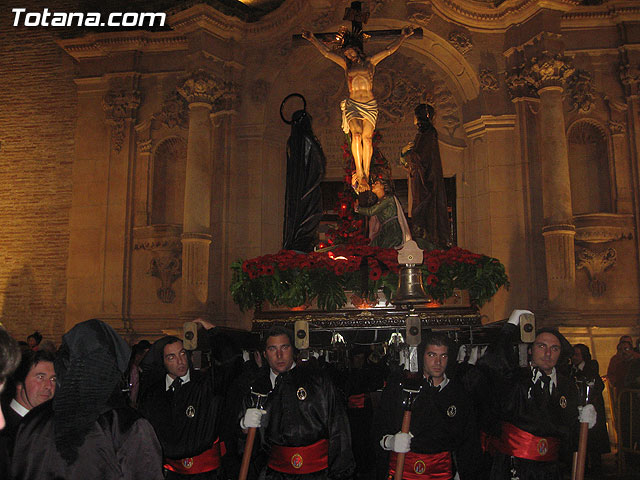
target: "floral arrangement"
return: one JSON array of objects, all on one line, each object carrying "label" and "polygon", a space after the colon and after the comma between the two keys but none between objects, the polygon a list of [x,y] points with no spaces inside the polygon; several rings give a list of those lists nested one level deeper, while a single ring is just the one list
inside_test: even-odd
[{"label": "floral arrangement", "polygon": [[[332,248],[305,254],[286,250],[243,261],[236,261],[232,266],[233,276],[230,288],[234,302],[243,310],[258,308],[266,301],[274,305],[290,308],[306,304],[317,298],[318,308],[327,311],[334,311],[348,303],[345,291],[352,291],[363,298],[373,299],[381,288],[388,302],[397,288],[400,265],[397,260],[397,250],[361,245],[342,244]],[[468,290],[473,304],[479,307],[488,301],[501,287],[509,288],[509,282],[504,267],[497,259],[473,253],[457,247],[446,250],[424,251],[423,276],[426,292],[440,302],[452,295],[455,288]]]}]

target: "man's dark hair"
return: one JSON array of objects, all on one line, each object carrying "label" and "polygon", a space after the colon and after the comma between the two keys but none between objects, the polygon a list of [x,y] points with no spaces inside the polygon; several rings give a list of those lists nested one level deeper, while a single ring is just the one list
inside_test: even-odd
[{"label": "man's dark hair", "polygon": [[41,343],[43,337],[42,336],[38,331],[35,331],[35,332],[27,337],[27,339],[32,338],[35,340],[37,346],[38,345]]},{"label": "man's dark hair", "polygon": [[47,350],[40,350],[38,351],[27,351],[23,353],[20,363],[13,376],[12,379],[15,384],[24,383],[27,376],[31,369],[41,362],[48,362],[55,363],[55,355]]},{"label": "man's dark hair", "polygon": [[268,338],[277,336],[286,335],[289,339],[291,346],[295,349],[295,344],[293,336],[293,332],[289,329],[280,325],[276,325],[271,327],[265,332],[262,346],[263,350],[266,349],[266,345]]},{"label": "man's dark hair", "polygon": [[9,375],[17,368],[20,361],[20,350],[15,340],[8,334],[4,328],[0,327],[0,387]]},{"label": "man's dark hair", "polygon": [[590,361],[592,359],[589,348],[584,344],[579,343],[574,345],[574,349],[578,349],[581,353],[582,359],[586,362]]}]

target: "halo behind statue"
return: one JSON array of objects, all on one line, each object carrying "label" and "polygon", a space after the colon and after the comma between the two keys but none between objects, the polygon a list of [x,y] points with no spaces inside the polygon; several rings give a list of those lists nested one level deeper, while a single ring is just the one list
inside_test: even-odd
[{"label": "halo behind statue", "polygon": [[285,119],[283,112],[283,108],[288,100],[293,97],[299,97],[303,102],[302,112],[306,112],[306,100],[303,95],[297,93],[293,93],[284,98],[281,104],[280,109],[280,116],[284,123],[290,125],[294,122],[294,118],[296,111],[290,120]]}]

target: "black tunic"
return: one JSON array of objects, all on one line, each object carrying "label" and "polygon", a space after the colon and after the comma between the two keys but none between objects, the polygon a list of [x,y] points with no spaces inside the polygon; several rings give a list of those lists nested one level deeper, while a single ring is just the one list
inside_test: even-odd
[{"label": "black tunic", "polygon": [[5,420],[5,428],[0,431],[0,478],[9,478],[11,458],[13,451],[13,446],[19,425],[23,417],[10,407],[10,402],[3,402],[1,407]]},{"label": "black tunic", "polygon": [[[578,393],[574,382],[557,371],[557,382],[549,400],[539,394],[532,381],[532,370],[528,367],[522,368],[518,367],[518,358],[512,346],[519,335],[519,327],[507,323],[503,328],[498,341],[485,355],[481,364],[485,373],[492,376],[494,412],[499,421],[508,422],[525,431],[539,437],[554,437],[559,439],[561,447],[560,458],[568,458],[571,451],[575,451],[577,444],[578,418]],[[561,477],[558,462],[543,462],[514,458],[497,452],[494,458],[491,480],[511,479],[511,469],[515,468],[521,480],[559,480]]]},{"label": "black tunic", "polygon": [[[147,389],[140,405],[140,410],[153,426],[160,441],[165,458],[177,460],[196,456],[211,448],[215,440],[219,437],[220,411],[222,404],[222,397],[214,392],[213,375],[190,369],[190,381],[180,386],[175,393],[171,390],[166,390],[165,378],[158,381]],[[192,474],[187,478],[196,478]],[[215,474],[209,477],[216,478]]]},{"label": "black tunic", "polygon": [[[265,426],[260,428],[261,448],[264,453],[263,457],[267,457],[271,445],[288,446],[304,446],[313,444],[326,438],[329,442],[327,470],[305,475],[286,474],[266,468],[266,479],[307,479],[316,480],[328,478],[334,480],[349,478],[353,473],[355,465],[351,449],[349,425],[343,401],[333,383],[325,372],[306,365],[298,365],[288,372],[279,375],[275,387],[268,397],[266,404]],[[271,386],[268,368],[263,368],[253,385],[254,391],[264,392],[269,390]],[[251,396],[246,396],[245,407],[251,406]],[[306,395],[298,395],[302,388]]]},{"label": "black tunic", "polygon": [[[475,478],[475,468],[480,455],[480,447],[475,415],[468,395],[460,383],[452,380],[441,390],[437,387],[431,387],[425,379],[420,394],[415,398],[412,408],[410,431],[413,436],[411,443],[411,451],[415,453],[428,454],[451,452],[455,463],[454,472],[457,470],[462,480]],[[378,444],[385,435],[393,435],[400,431],[404,412],[402,404],[403,395],[401,382],[397,379],[388,383],[383,392],[375,424],[376,440]],[[385,464],[388,468],[388,452],[384,452]]]},{"label": "black tunic", "polygon": [[56,479],[75,480],[97,479],[106,480],[162,480],[162,458],[160,445],[150,424],[134,410],[128,407],[110,409],[100,415],[91,431],[86,435],[84,443],[78,448],[79,457],[70,467],[56,450],[52,403],[47,402],[31,410],[24,418],[17,434],[14,451],[22,453],[14,455],[12,466],[12,480],[52,480]]}]

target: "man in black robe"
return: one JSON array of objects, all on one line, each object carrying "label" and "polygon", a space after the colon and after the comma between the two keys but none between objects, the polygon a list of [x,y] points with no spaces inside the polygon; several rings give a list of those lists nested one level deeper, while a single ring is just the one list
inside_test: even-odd
[{"label": "man in black robe", "polygon": [[8,478],[10,461],[13,450],[13,444],[21,419],[32,409],[54,397],[56,385],[56,377],[54,367],[54,354],[44,350],[35,351],[27,350],[22,355],[20,364],[10,380],[12,395],[10,400],[3,401],[3,408],[6,418],[6,426],[0,433],[0,478]]},{"label": "man in black robe", "polygon": [[520,315],[529,311],[515,310],[505,325],[497,341],[477,364],[488,377],[493,387],[493,402],[497,423],[497,438],[492,444],[495,451],[493,464],[490,476],[491,480],[510,480],[518,477],[523,480],[560,480],[562,476],[559,463],[559,458],[569,458],[577,446],[578,420],[586,422],[592,427],[595,422],[595,410],[591,405],[578,407],[578,393],[575,383],[556,369],[562,356],[570,355],[572,351],[569,343],[556,329],[546,328],[538,330],[534,341],[529,349],[530,365],[523,368],[519,367],[518,354],[514,346],[520,335]]},{"label": "man in black robe", "polygon": [[412,238],[423,248],[444,248],[450,244],[450,225],[448,213],[447,201],[438,141],[438,134],[432,123],[434,112],[432,105],[420,104],[415,109],[415,122],[418,128],[415,140],[403,149],[401,161],[409,171],[411,200],[410,211]]},{"label": "man in black robe", "polygon": [[225,453],[224,441],[220,437],[222,426],[221,413],[226,382],[224,367],[237,355],[226,336],[217,333],[212,324],[201,319],[194,321],[207,330],[214,364],[207,373],[190,368],[189,356],[180,339],[173,336],[164,337],[156,342],[144,361],[162,374],[155,375],[155,381],[146,388],[140,401],[140,410],[153,426],[162,446],[167,479],[217,480],[225,478],[222,459]]},{"label": "man in black robe", "polygon": [[342,398],[327,374],[307,364],[297,365],[294,360],[294,346],[291,332],[282,327],[274,327],[266,334],[265,351],[268,367],[262,368],[251,387],[253,392],[270,392],[264,410],[253,408],[252,394],[248,394],[245,401],[246,409],[240,421],[240,427],[246,432],[248,428],[260,428],[261,444],[258,449],[268,459],[264,468],[265,480],[309,479],[314,480],[338,480],[351,478],[355,466],[351,448],[349,425]]},{"label": "man in black robe", "polygon": [[[388,456],[386,474],[379,478],[393,478],[396,469],[398,453],[406,453],[403,469],[403,479],[421,478],[445,480],[453,479],[457,472],[460,480],[475,479],[475,467],[480,455],[480,444],[473,408],[461,383],[447,377],[445,372],[448,364],[449,343],[446,337],[440,334],[432,334],[421,343],[419,354],[422,366],[422,378],[417,382],[404,378],[389,381],[383,392],[379,410],[376,419],[376,440]],[[400,432],[403,419],[403,385],[414,383],[411,389],[420,391],[413,402],[409,434]]]},{"label": "man in black robe", "polygon": [[60,387],[52,401],[48,401],[31,410],[22,421],[16,438],[14,452],[21,452],[13,456],[10,479],[19,480],[62,479],[69,480],[101,479],[106,480],[162,480],[162,461],[160,445],[150,424],[134,410],[126,405],[126,399],[120,388],[121,378],[127,367],[130,351],[125,341],[107,324],[95,319],[78,324],[63,337],[63,343],[55,363],[55,369]]}]

